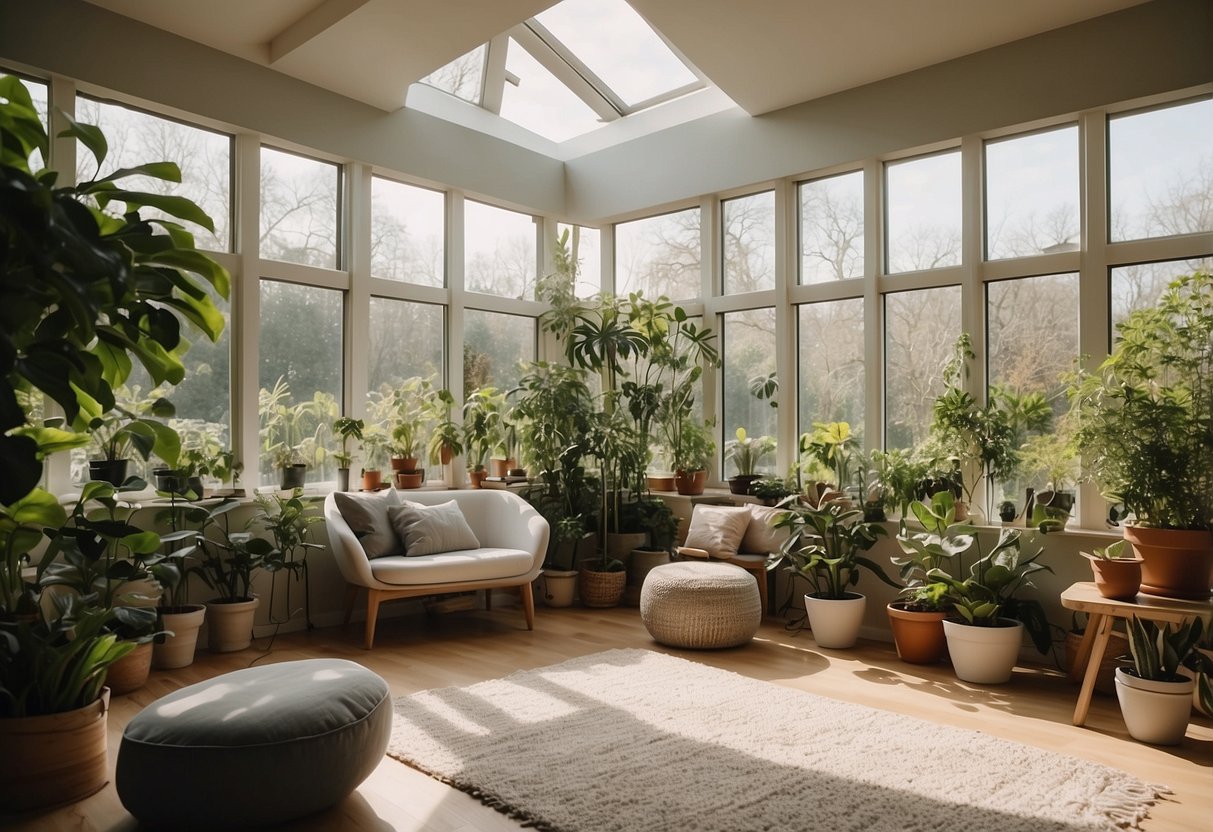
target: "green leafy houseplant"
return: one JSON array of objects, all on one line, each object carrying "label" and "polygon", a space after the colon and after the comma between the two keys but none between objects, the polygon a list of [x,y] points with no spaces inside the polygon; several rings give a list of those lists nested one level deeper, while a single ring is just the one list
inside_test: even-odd
[{"label": "green leafy houseplant", "polygon": [[851,485],[853,459],[859,448],[859,441],[847,422],[814,423],[814,431],[800,435],[799,450],[798,475],[811,474],[820,468],[829,471],[838,490],[844,490]]},{"label": "green leafy houseplant", "polygon": [[[154,385],[179,383],[184,377],[182,323],[216,340],[225,322],[203,283],[226,299],[230,280],[224,269],[194,248],[192,236],[173,219],[146,220],[139,212],[147,206],[213,230],[213,222],[195,205],[183,197],[129,191],[119,183],[135,174],[178,183],[181,171],[171,162],[142,165],[68,187],[57,187],[54,170],[32,171],[28,158],[36,152],[49,159],[49,142],[27,91],[16,78],[0,77],[0,377],[0,452],[6,475],[0,479],[0,585],[0,713],[6,716],[73,710],[96,699],[109,665],[135,645],[119,643],[111,628],[118,615],[97,598],[67,593],[44,602],[41,587],[21,574],[46,530],[74,529],[56,498],[38,488],[44,455],[86,442],[88,428],[116,408],[115,391],[128,377],[136,360],[148,373]],[[65,429],[30,422],[20,396],[38,390],[63,409]],[[109,149],[100,129],[70,121],[66,136],[76,139],[102,163]],[[71,541],[88,556],[97,544],[83,535]],[[45,574],[61,555],[43,555],[37,566]],[[132,548],[144,549],[142,532],[130,531]],[[56,801],[73,797],[69,792],[56,792]],[[119,527],[102,526],[108,534]]]},{"label": "green leafy houseplant", "polygon": [[[197,533],[198,561],[192,571],[225,602],[252,599],[252,583],[257,572],[299,571],[304,563],[302,556],[308,549],[320,547],[307,541],[309,527],[322,518],[310,512],[309,504],[300,496],[256,495],[258,509],[246,523],[243,531],[232,531],[229,514],[241,505],[236,501],[226,501],[210,510]],[[270,538],[254,537],[248,530],[260,528],[269,532]]]},{"label": "green leafy houseplant", "polygon": [[786,480],[775,478],[762,478],[750,484],[748,491],[749,494],[758,498],[767,504],[772,505],[788,497],[797,493],[795,487]]},{"label": "green leafy houseplant", "polygon": [[466,396],[463,408],[464,445],[468,470],[474,472],[484,471],[488,457],[500,440],[500,430],[502,414],[505,406],[505,395],[492,387],[483,387]]},{"label": "green leafy houseplant", "polygon": [[903,586],[899,594],[903,608],[910,611],[932,612],[949,610],[951,605],[949,581],[940,579],[941,572],[946,573],[946,566],[969,551],[974,546],[976,530],[969,522],[956,522],[954,497],[947,491],[934,494],[930,504],[914,501],[910,506],[911,513],[922,527],[922,531],[912,531],[903,516],[896,539],[903,555],[892,557],[893,564],[897,566]]},{"label": "green leafy houseplant", "polygon": [[1129,635],[1130,659],[1125,670],[1140,679],[1158,681],[1180,681],[1184,678],[1179,673],[1179,669],[1194,650],[1200,640],[1204,624],[1203,618],[1195,617],[1184,624],[1175,625],[1163,624],[1133,616],[1129,623]]},{"label": "green leafy houseplant", "polygon": [[1118,325],[1118,337],[1110,355],[1095,371],[1079,371],[1068,389],[1077,415],[1076,444],[1082,449],[1084,472],[1098,483],[1107,499],[1123,503],[1139,524],[1162,529],[1208,530],[1213,522],[1213,352],[1213,279],[1208,272],[1198,271],[1173,281],[1153,307],[1136,310]]},{"label": "green leafy houseplant", "polygon": [[818,597],[829,599],[841,599],[847,597],[850,588],[858,584],[862,568],[869,570],[885,583],[896,588],[901,588],[887,576],[880,564],[861,554],[873,546],[878,538],[888,534],[884,526],[862,522],[862,512],[833,503],[815,507],[802,504],[793,504],[774,521],[773,527],[787,529],[790,534],[768,563],[768,570],[784,564],[787,572],[808,579]]},{"label": "green leafy houseplant", "polygon": [[340,438],[341,450],[332,455],[340,467],[348,469],[354,460],[349,448],[349,442],[356,440],[361,442],[364,438],[365,420],[351,417],[341,417],[333,422],[332,428],[335,435]]},{"label": "green leafy houseplant", "polygon": [[744,428],[740,427],[736,429],[735,438],[726,443],[726,458],[733,463],[736,474],[740,476],[755,476],[757,467],[776,449],[775,438],[768,436],[750,437]]},{"label": "green leafy houseplant", "polygon": [[445,465],[454,457],[463,453],[463,447],[461,427],[450,417],[454,404],[454,397],[448,389],[443,388],[434,392],[426,402],[427,413],[433,426],[427,447],[429,462],[433,465]]}]

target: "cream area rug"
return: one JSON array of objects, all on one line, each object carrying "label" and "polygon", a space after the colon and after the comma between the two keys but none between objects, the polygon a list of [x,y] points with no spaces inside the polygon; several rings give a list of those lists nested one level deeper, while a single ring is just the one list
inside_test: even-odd
[{"label": "cream area rug", "polygon": [[551,832],[637,832],[655,830],[714,832],[808,830],[870,832],[1035,832],[1135,828],[1161,791],[1122,772],[1096,764],[977,733],[813,695],[646,650],[611,650],[465,687],[430,690],[397,699],[390,755],[471,795],[528,826]]}]

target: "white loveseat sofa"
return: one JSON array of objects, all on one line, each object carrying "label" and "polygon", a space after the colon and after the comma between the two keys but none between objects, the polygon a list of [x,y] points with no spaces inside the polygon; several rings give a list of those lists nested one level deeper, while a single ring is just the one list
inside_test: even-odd
[{"label": "white loveseat sofa", "polygon": [[534,613],[532,582],[538,575],[546,552],[550,533],[548,522],[528,503],[510,492],[499,490],[450,490],[446,491],[408,491],[400,495],[407,500],[432,506],[455,499],[482,548],[418,556],[394,555],[369,559],[358,539],[341,514],[333,494],[325,498],[324,514],[333,556],[347,584],[345,621],[348,625],[358,590],[367,589],[365,648],[372,648],[379,605],[385,601],[444,593],[517,586],[528,629],[533,629]]}]

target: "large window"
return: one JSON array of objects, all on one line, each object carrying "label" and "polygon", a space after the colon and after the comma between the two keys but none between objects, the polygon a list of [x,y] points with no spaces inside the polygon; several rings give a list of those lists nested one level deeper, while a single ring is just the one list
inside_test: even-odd
[{"label": "large window", "polygon": [[568,245],[570,254],[577,265],[577,277],[574,289],[577,297],[588,298],[602,290],[601,269],[601,233],[599,229],[560,223],[556,226],[558,236],[568,231],[569,235]]},{"label": "large window", "polygon": [[[116,170],[153,161],[172,161],[181,169],[181,183],[174,183],[142,176],[127,177],[122,181],[125,188],[159,194],[184,196],[198,204],[211,218],[215,227],[214,233],[188,221],[182,223],[194,235],[198,247],[227,252],[231,247],[232,137],[116,104],[80,96],[77,100],[77,120],[100,126],[108,142],[108,153],[99,170],[93,155],[82,148],[77,157],[77,177],[82,181],[110,174]],[[146,217],[160,217],[180,221],[149,207],[141,213]]]},{"label": "large window", "polygon": [[1108,124],[1110,239],[1114,241],[1187,234],[1213,230],[1213,152],[1210,137],[1213,133],[1213,98],[1109,117]]},{"label": "large window", "polygon": [[[749,437],[775,437],[777,433],[777,415],[764,384],[775,373],[776,333],[776,313],[773,306],[725,314],[723,318],[722,344],[723,348],[723,411],[721,421],[723,437],[726,443],[735,437],[738,428],[744,428]],[[763,461],[758,472],[774,471],[774,453]],[[727,462],[724,473],[726,477],[738,472]]]},{"label": "large window", "polygon": [[615,256],[616,290],[619,295],[642,290],[646,296],[652,298],[665,295],[677,300],[698,297],[701,293],[701,258],[700,213],[698,207],[682,211],[618,224],[615,229]]},{"label": "large window", "polygon": [[504,392],[516,386],[521,377],[520,362],[534,360],[536,347],[536,319],[522,316],[469,309],[464,312],[464,395],[483,387],[492,387]]},{"label": "large window", "polygon": [[388,392],[410,377],[433,377],[440,387],[445,376],[445,320],[444,307],[438,305],[412,302],[388,298],[372,297],[370,302],[369,349],[367,363],[369,392]]},{"label": "large window", "polygon": [[1176,278],[1196,271],[1213,269],[1213,258],[1143,263],[1111,268],[1111,329],[1113,334],[1116,326],[1134,311],[1154,305],[1163,291]]},{"label": "large window", "polygon": [[603,123],[592,109],[511,37],[508,41],[506,72],[516,78],[518,82],[505,84],[502,91],[501,116],[557,143],[596,129]]},{"label": "large window", "polygon": [[961,290],[959,285],[889,294],[884,295],[885,317],[885,443],[887,448],[912,448],[924,441],[929,433],[934,399],[942,392],[942,370],[951,356],[954,344],[961,332],[960,319]]},{"label": "large window", "polygon": [[[1007,280],[987,285],[987,325],[989,394],[1013,415],[1017,443],[1024,452],[1024,463],[1018,477],[1008,482],[994,482],[993,500],[1011,500],[1022,509],[1027,486],[1042,491],[1050,482],[1057,488],[1074,489],[1077,476],[1077,459],[1056,438],[1065,434],[1061,422],[1068,408],[1062,375],[1072,370],[1079,352],[1078,327],[1079,275],[1072,273]],[[1048,424],[1039,422],[1041,403],[1048,407]]]},{"label": "large window", "polygon": [[261,150],[260,219],[260,254],[265,258],[331,269],[339,268],[341,169],[338,165],[262,146]]},{"label": "large window", "polygon": [[443,193],[373,176],[372,183],[371,229],[371,273],[375,277],[437,287],[445,286],[445,197]]},{"label": "large window", "polygon": [[723,247],[723,292],[728,294],[767,290],[775,288],[775,196],[773,190],[722,201]]},{"label": "large window", "polygon": [[470,291],[512,298],[533,299],[537,274],[537,231],[534,217],[473,201],[468,199],[465,203],[465,241],[464,250],[465,286]]},{"label": "large window", "polygon": [[803,285],[862,277],[864,273],[864,176],[862,170],[851,173],[800,183],[798,187],[799,199],[799,280]]},{"label": "large window", "polygon": [[334,480],[336,468],[331,458],[331,423],[341,412],[343,377],[342,321],[344,295],[341,291],[262,279],[260,286],[261,321],[259,345],[259,378],[260,456],[259,485],[278,484],[281,465],[287,462],[307,463],[307,482]]},{"label": "large window", "polygon": [[895,273],[932,269],[959,265],[961,261],[961,158],[959,150],[890,163],[886,167],[887,224],[886,247],[887,273]]},{"label": "large window", "polygon": [[990,260],[1065,251],[1077,251],[1079,247],[1079,180],[1078,127],[1073,125],[1058,129],[988,142],[985,146],[986,208],[985,214],[986,256]]},{"label": "large window", "polygon": [[812,431],[814,422],[846,421],[853,432],[862,439],[864,431],[865,368],[864,361],[864,306],[862,297],[837,301],[803,304],[798,307],[798,431],[802,433]]}]

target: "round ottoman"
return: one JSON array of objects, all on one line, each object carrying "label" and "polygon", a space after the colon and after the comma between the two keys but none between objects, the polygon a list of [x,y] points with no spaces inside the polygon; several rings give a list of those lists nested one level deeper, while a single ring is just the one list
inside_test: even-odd
[{"label": "round ottoman", "polygon": [[650,634],[657,642],[674,647],[701,649],[731,647],[747,643],[757,631],[761,621],[761,608],[757,583],[752,575],[737,566],[711,562],[679,562],[654,567],[646,577],[642,589],[640,603],[641,617]]},{"label": "round ottoman", "polygon": [[116,787],[123,806],[142,823],[169,829],[223,829],[269,825],[300,817],[334,805],[348,795],[376,768],[386,752],[394,712],[387,683],[378,675],[348,660],[318,659],[261,666],[232,672],[182,689],[158,699],[134,717],[124,731],[117,758]]}]

